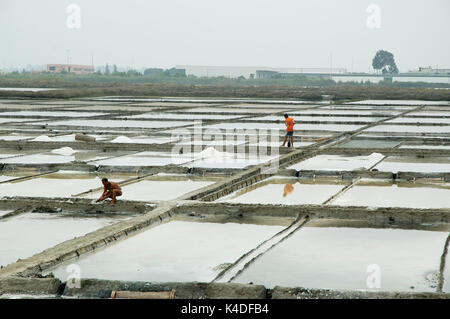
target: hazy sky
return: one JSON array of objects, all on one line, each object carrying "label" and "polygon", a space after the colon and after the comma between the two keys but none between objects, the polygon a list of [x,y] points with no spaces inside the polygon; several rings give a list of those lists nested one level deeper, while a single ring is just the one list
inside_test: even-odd
[{"label": "hazy sky", "polygon": [[[343,67],[355,71],[369,71],[372,58],[379,48],[393,53],[401,72],[429,65],[450,68],[450,0],[212,0],[10,0],[0,0],[0,67],[21,67],[30,64],[66,63],[69,49],[72,64],[91,64],[92,54],[96,66],[108,63],[123,66],[145,67],[149,66],[170,67],[183,64],[194,65],[256,66],[279,67],[330,67],[331,54],[333,67]],[[69,28],[66,23],[69,15],[66,11],[69,4],[77,4],[80,9],[80,28]],[[376,12],[367,12],[368,6],[373,3],[380,9],[380,20],[374,20]],[[372,22],[380,21],[380,28],[369,28],[367,22],[369,15]]]}]

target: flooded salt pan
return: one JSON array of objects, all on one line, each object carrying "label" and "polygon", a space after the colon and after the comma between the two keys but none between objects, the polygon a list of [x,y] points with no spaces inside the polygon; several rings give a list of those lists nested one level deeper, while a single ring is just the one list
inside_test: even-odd
[{"label": "flooded salt pan", "polygon": [[143,155],[135,154],[137,155],[125,156],[97,161],[92,162],[93,165],[118,166],[163,166],[172,164],[175,165],[185,163],[192,160],[191,158],[182,156],[173,157],[169,156],[161,156]]},{"label": "flooded salt pan", "polygon": [[280,204],[289,205],[312,204],[321,204],[329,198],[340,191],[345,185],[333,184],[317,184],[307,183],[293,179],[288,179],[284,180],[272,180],[256,184],[217,200],[219,202],[247,203],[250,204]]},{"label": "flooded salt pan", "polygon": [[8,158],[20,155],[22,155],[25,153],[18,153],[18,152],[14,150],[10,150],[5,149],[1,150],[0,151],[0,161],[1,163],[5,163],[5,160]]},{"label": "flooded salt pan", "polygon": [[405,148],[422,149],[450,149],[450,145],[418,145],[404,144],[399,147],[400,148]]},{"label": "flooded salt pan", "polygon": [[12,210],[0,210],[0,218],[7,214],[8,214],[12,212],[14,211]]},{"label": "flooded salt pan", "polygon": [[360,182],[337,198],[333,201],[329,203],[330,205],[353,206],[393,207],[428,208],[450,208],[450,187],[442,187],[409,183],[392,184],[391,183]]},{"label": "flooded salt pan", "polygon": [[358,109],[352,110],[348,110],[334,109],[330,110],[322,109],[315,109],[313,110],[308,110],[296,111],[291,115],[296,116],[303,116],[312,114],[321,115],[330,115],[334,116],[343,115],[353,115],[357,116],[360,115],[365,116],[380,117],[391,116],[400,113],[396,111],[376,110],[356,110]]},{"label": "flooded salt pan", "polygon": [[345,143],[339,144],[334,147],[339,148],[392,148],[400,144],[400,142],[398,141],[391,141],[387,139],[385,140],[380,140],[360,139],[356,139]]},{"label": "flooded salt pan", "polygon": [[241,169],[251,165],[258,165],[262,163],[267,162],[276,157],[277,156],[248,156],[247,158],[243,158],[238,156],[233,156],[229,157],[212,157],[201,159],[196,160],[182,165],[188,167],[213,168],[218,168]]},{"label": "flooded salt pan", "polygon": [[427,123],[446,124],[450,124],[450,118],[436,118],[416,117],[403,117],[394,119],[385,122],[388,123],[413,123],[411,124],[418,123]]},{"label": "flooded salt pan", "polygon": [[43,119],[33,118],[20,118],[22,119],[14,118],[0,118],[0,124],[11,123],[19,122],[17,123],[31,121],[41,120]]},{"label": "flooded salt pan", "polygon": [[[218,124],[215,124],[202,127],[208,129],[230,129],[253,130],[259,129],[272,130],[285,130],[285,126],[284,123],[280,124],[270,123],[222,123]],[[352,131],[363,127],[362,125],[340,124],[309,124],[299,123],[293,127],[297,131],[339,131],[337,132],[346,131]]]},{"label": "flooded salt pan", "polygon": [[223,115],[215,114],[216,115],[207,114],[209,115],[195,114],[169,113],[146,113],[142,114],[129,116],[126,116],[126,118],[135,119],[173,119],[196,120],[211,120],[232,119],[241,117],[243,116],[227,115]]},{"label": "flooded salt pan", "polygon": [[77,194],[95,188],[102,187],[101,178],[94,176],[88,175],[83,178],[57,178],[57,176],[43,177],[35,178],[23,181],[0,184],[0,197],[7,196],[53,197],[71,197],[71,195]]},{"label": "flooded salt pan", "polygon": [[83,112],[69,111],[16,111],[14,112],[2,112],[1,111],[0,116],[8,115],[15,116],[38,116],[59,117],[90,117],[104,115],[108,115],[108,113]]},{"label": "flooded salt pan", "polygon": [[447,105],[450,103],[446,101],[434,101],[412,100],[364,100],[362,101],[353,102],[345,103],[346,104],[359,104],[380,105],[430,105]]},{"label": "flooded salt pan", "polygon": [[[76,140],[75,138],[76,134],[66,134],[68,135],[52,136],[50,137],[46,135],[41,135],[31,140],[31,141],[48,142],[75,142]],[[108,137],[100,135],[90,134],[88,135],[92,137],[99,141],[107,139]]]},{"label": "flooded salt pan", "polygon": [[[301,122],[312,122],[310,121],[318,122],[365,122],[370,123],[378,121],[384,119],[384,117],[372,117],[362,116],[360,117],[356,116],[352,117],[348,116],[340,116],[342,117],[336,116],[300,116],[292,116],[297,123],[297,125],[301,125]],[[277,121],[284,122],[284,118],[281,116],[266,116],[264,117],[258,117],[246,119],[246,120],[251,121]]]},{"label": "flooded salt pan", "polygon": [[9,141],[15,141],[29,139],[33,138],[33,136],[23,135],[18,135],[12,134],[10,135],[2,135],[0,136],[0,140]]},{"label": "flooded salt pan", "polygon": [[390,156],[374,167],[376,170],[396,173],[400,171],[405,172],[421,172],[425,173],[438,172],[450,172],[450,158],[446,157],[424,158],[415,158],[396,156]]},{"label": "flooded salt pan", "polygon": [[[194,181],[190,180],[174,181],[150,180],[144,180],[121,187],[123,194],[119,199],[128,200],[144,201],[165,200],[173,200],[183,195],[214,183],[214,181]],[[100,198],[101,192],[90,194],[88,198]]]},{"label": "flooded salt pan", "polygon": [[35,125],[42,125],[46,124],[52,126],[68,126],[91,127],[96,127],[111,128],[115,127],[136,128],[159,128],[174,127],[195,124],[191,121],[174,121],[172,122],[150,121],[122,120],[70,120],[66,121],[45,122],[35,123],[29,123]]},{"label": "flooded salt pan", "polygon": [[389,132],[422,133],[450,133],[450,125],[441,126],[435,125],[378,125],[365,130],[365,132]]},{"label": "flooded salt pan", "polygon": [[173,138],[169,137],[153,137],[143,136],[131,137],[131,138],[123,136],[119,136],[117,137],[110,142],[113,143],[132,143],[153,144],[163,144],[173,142],[177,141]]},{"label": "flooded salt pan", "polygon": [[73,161],[89,161],[101,159],[112,155],[113,154],[106,155],[106,153],[101,153],[90,151],[74,151],[77,152],[73,155],[61,155],[55,154],[51,152],[39,154],[19,156],[17,157],[3,159],[1,163],[10,164],[60,164],[69,163]]},{"label": "flooded salt pan", "polygon": [[381,153],[372,153],[371,155],[365,156],[355,156],[333,155],[319,155],[288,167],[288,169],[305,170],[321,170],[340,171],[368,169],[374,165],[384,157]]},{"label": "flooded salt pan", "polygon": [[[271,142],[263,141],[256,143],[251,143],[247,145],[251,146],[270,147],[281,147],[282,141],[281,139],[280,141],[276,142]],[[314,142],[300,142],[294,141],[294,147],[303,147],[308,146],[314,144]]]},{"label": "flooded salt pan", "polygon": [[288,287],[325,288],[333,289],[360,290],[376,289],[367,286],[367,278],[374,270],[368,266],[372,265],[381,271],[380,287],[375,290],[386,291],[436,291],[436,282],[427,279],[436,277],[443,248],[448,233],[443,232],[391,229],[347,228],[325,228],[305,227],[297,231],[294,235],[267,252],[247,268],[234,282],[262,284],[271,289],[276,285]]},{"label": "flooded salt pan", "polygon": [[[173,221],[168,223],[158,226],[119,242],[93,254],[81,256],[76,262],[82,269],[81,277],[88,278],[135,281],[176,282],[188,282],[192,281],[209,282],[222,270],[224,265],[235,262],[239,257],[282,229],[280,226],[268,226],[228,223],[224,224]],[[66,265],[63,264],[56,269],[52,271],[58,278],[66,280],[67,274],[65,270]]]},{"label": "flooded salt pan", "polygon": [[26,213],[0,222],[0,265],[5,266],[16,261],[19,258],[23,259],[31,256],[64,241],[80,236],[106,226],[128,218],[129,217],[103,217],[99,218],[93,217],[88,218],[76,217],[63,217],[59,214],[33,213]]},{"label": "flooded salt pan", "polygon": [[[183,109],[183,113],[187,112],[198,113],[222,113],[245,114],[251,114],[266,113],[270,113],[268,114],[274,113],[274,110],[269,108],[235,108],[215,107],[199,107],[201,108]],[[277,109],[276,112],[283,112],[287,110],[288,109]]]}]

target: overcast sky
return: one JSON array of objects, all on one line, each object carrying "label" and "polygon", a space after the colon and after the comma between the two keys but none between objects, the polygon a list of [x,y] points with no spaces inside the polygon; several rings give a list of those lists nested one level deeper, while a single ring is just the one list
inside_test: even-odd
[{"label": "overcast sky", "polygon": [[[378,49],[388,50],[393,53],[400,71],[406,71],[429,65],[450,68],[450,0],[204,0],[0,0],[0,67],[21,67],[29,64],[66,63],[69,52],[73,64],[91,64],[92,54],[95,65],[113,64],[136,67],[171,67],[177,65],[209,65],[287,67],[331,67],[343,67],[355,71],[369,71],[372,59]],[[69,15],[66,11],[69,4],[77,4],[80,9],[80,28],[69,28],[67,22]],[[379,21],[376,11],[366,12],[372,2],[381,10]]]}]

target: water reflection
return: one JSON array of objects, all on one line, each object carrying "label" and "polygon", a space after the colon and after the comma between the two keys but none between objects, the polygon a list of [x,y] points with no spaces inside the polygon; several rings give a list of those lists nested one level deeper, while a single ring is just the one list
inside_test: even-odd
[{"label": "water reflection", "polygon": [[286,184],[284,188],[283,197],[285,197],[289,194],[291,194],[294,188],[292,184]]}]

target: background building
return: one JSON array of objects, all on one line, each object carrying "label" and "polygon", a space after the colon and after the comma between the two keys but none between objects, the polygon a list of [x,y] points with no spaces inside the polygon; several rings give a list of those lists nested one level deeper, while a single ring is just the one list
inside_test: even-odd
[{"label": "background building", "polygon": [[93,66],[85,65],[63,64],[47,64],[47,68],[46,71],[52,73],[58,73],[65,72],[79,74],[90,74],[94,73],[94,68]]}]

